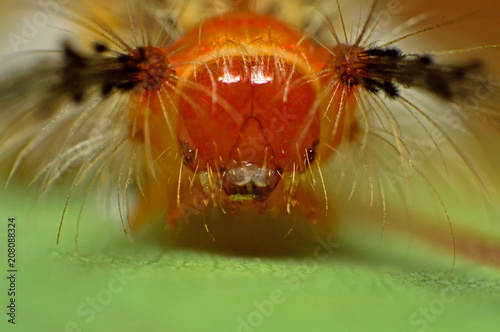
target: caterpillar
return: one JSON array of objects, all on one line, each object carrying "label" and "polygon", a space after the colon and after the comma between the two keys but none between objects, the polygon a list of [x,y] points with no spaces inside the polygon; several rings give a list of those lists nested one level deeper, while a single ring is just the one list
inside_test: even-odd
[{"label": "caterpillar", "polygon": [[[118,10],[110,1],[38,1],[39,11],[21,27],[21,33],[8,33],[9,46],[19,52],[31,41],[23,32],[37,30],[53,17],[66,21],[74,33],[58,39],[57,52],[28,53],[19,60],[30,63],[23,69],[5,70],[0,85],[0,150],[7,183],[26,175],[46,193],[65,178],[72,182],[63,211],[58,238],[74,195],[82,191],[88,197],[94,189],[117,197],[118,213],[127,237],[156,217],[169,227],[191,232],[191,224],[202,232],[195,240],[230,247],[268,248],[268,242],[286,243],[288,234],[307,232],[324,236],[340,232],[345,214],[359,209],[373,215],[382,236],[386,227],[402,231],[411,225],[411,232],[431,244],[482,262],[498,265],[499,237],[479,231],[477,236],[460,227],[446,200],[451,187],[481,201],[494,223],[498,220],[499,177],[495,170],[497,157],[500,123],[498,70],[474,54],[498,55],[497,40],[459,45],[437,51],[407,49],[406,43],[437,31],[444,35],[459,25],[472,25],[488,15],[478,10],[443,18],[429,11],[403,20],[406,5],[398,1],[362,1],[358,3],[261,0],[251,1],[124,1]],[[423,206],[429,201],[438,216],[433,224]]]}]

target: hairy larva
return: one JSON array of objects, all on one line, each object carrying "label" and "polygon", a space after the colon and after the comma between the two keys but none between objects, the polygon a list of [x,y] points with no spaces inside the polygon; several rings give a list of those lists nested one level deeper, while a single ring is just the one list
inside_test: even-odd
[{"label": "hairy larva", "polygon": [[[338,232],[344,215],[358,209],[372,214],[373,223],[361,223],[366,229],[375,226],[382,237],[390,230],[409,234],[479,261],[498,264],[498,222],[499,177],[496,171],[500,119],[498,66],[481,59],[498,55],[496,38],[479,40],[480,30],[469,32],[470,39],[445,47],[442,40],[462,25],[472,26],[489,15],[479,11],[490,4],[486,3],[444,17],[428,9],[419,15],[399,1],[348,4],[322,1],[314,2],[251,1],[127,1],[116,11],[109,2],[80,1],[43,7],[15,33],[8,34],[9,45],[19,52],[30,43],[30,31],[34,37],[50,13],[69,23],[78,37],[59,37],[58,52],[22,57],[30,66],[25,70],[6,71],[0,87],[1,124],[0,150],[9,167],[5,178],[28,175],[46,191],[65,178],[72,182],[64,212],[76,192],[90,193],[91,187],[118,197],[119,214],[126,234],[131,238],[131,229],[160,216],[168,226],[184,229],[184,233],[202,232],[186,241],[233,250],[264,252],[301,244],[287,240],[287,233],[313,237]],[[455,201],[470,200],[466,208],[490,212],[492,235],[479,228],[477,237],[459,226],[463,209],[452,210],[453,191],[460,193]],[[441,41],[431,44],[436,30]]]}]

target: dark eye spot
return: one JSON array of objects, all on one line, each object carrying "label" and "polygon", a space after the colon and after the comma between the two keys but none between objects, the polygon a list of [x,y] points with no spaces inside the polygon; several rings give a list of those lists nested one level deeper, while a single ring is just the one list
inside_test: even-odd
[{"label": "dark eye spot", "polygon": [[185,141],[181,142],[180,143],[181,149],[184,156],[184,159],[185,163],[189,164],[189,163],[193,162],[196,156],[196,151],[190,146],[189,142]]},{"label": "dark eye spot", "polygon": [[187,163],[189,163],[193,162],[195,156],[195,152],[194,149],[190,148],[191,149],[188,149],[185,155],[185,159]]},{"label": "dark eye spot", "polygon": [[307,156],[309,163],[313,163],[315,159],[315,154],[316,156],[315,149],[313,148],[309,148],[307,151]]},{"label": "dark eye spot", "polygon": [[316,155],[316,148],[320,142],[317,140],[313,142],[312,147],[308,148],[306,151],[306,157],[308,161],[309,164],[313,163],[315,161]]}]

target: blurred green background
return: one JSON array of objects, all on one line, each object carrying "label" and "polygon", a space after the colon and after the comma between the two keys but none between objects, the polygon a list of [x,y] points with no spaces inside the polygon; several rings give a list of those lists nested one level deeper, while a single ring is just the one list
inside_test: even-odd
[{"label": "blurred green background", "polygon": [[1,277],[0,300],[2,311],[1,331],[297,331],[498,331],[500,324],[500,275],[499,270],[457,263],[450,278],[450,257],[422,247],[408,259],[406,254],[394,255],[400,245],[389,241],[374,250],[360,244],[350,245],[348,238],[326,258],[322,247],[321,256],[279,257],[254,257],[166,247],[155,241],[140,240],[133,244],[128,243],[118,225],[114,227],[99,210],[89,205],[83,217],[80,232],[80,245],[76,256],[73,238],[77,211],[68,215],[60,246],[55,245],[58,225],[64,201],[64,191],[49,198],[42,209],[35,208],[34,197],[24,191],[9,189],[0,193],[0,246],[2,275],[6,275],[7,246],[6,241],[7,217],[15,217],[17,224],[17,314],[15,327],[7,323],[6,306],[8,302],[6,277]]}]

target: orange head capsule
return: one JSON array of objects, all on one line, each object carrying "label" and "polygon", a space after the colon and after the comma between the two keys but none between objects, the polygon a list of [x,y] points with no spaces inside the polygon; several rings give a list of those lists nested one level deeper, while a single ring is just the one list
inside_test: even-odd
[{"label": "orange head capsule", "polygon": [[206,196],[219,197],[223,193],[221,200],[226,202],[267,201],[285,174],[303,173],[313,162],[320,135],[320,120],[316,105],[317,97],[320,87],[314,75],[320,70],[327,51],[270,16],[252,13],[233,12],[204,22],[193,29],[171,46],[172,54],[169,59],[178,75],[177,89],[173,100],[178,116],[178,140],[185,162],[189,169],[200,177],[200,184]]}]

